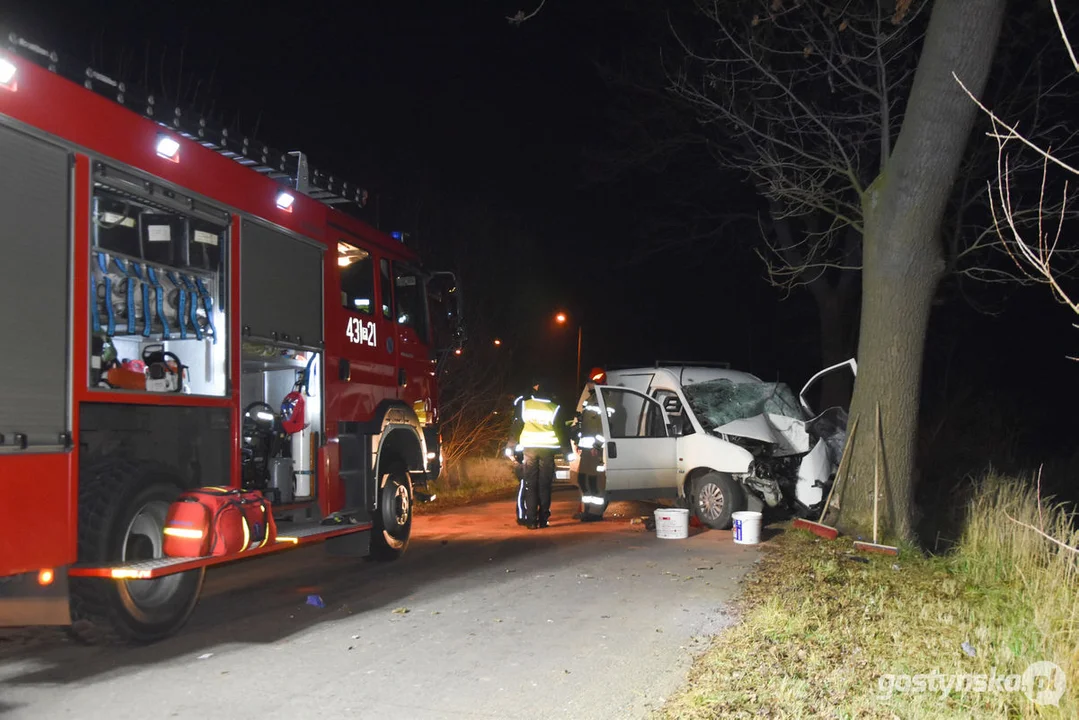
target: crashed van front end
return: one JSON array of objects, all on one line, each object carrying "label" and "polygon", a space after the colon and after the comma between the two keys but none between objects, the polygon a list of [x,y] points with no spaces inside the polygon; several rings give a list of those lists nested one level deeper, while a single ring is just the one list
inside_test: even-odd
[{"label": "crashed van front end", "polygon": [[[814,416],[804,399],[805,392],[819,374],[806,385],[800,399],[783,383],[751,382],[737,383],[724,379],[686,385],[683,389],[688,403],[705,432],[743,449],[753,457],[745,471],[729,473],[745,488],[749,509],[782,508],[801,517],[819,514],[838,467],[847,432],[847,413],[843,408],[835,407]],[[848,365],[854,370],[853,360],[826,370]]]}]

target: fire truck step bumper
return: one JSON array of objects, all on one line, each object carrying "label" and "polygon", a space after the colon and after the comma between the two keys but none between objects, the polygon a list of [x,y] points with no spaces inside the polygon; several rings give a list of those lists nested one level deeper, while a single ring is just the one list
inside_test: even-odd
[{"label": "fire truck step bumper", "polygon": [[154,579],[199,568],[212,566],[286,550],[302,545],[318,543],[335,537],[369,531],[372,527],[371,523],[327,526],[314,523],[291,526],[283,525],[278,528],[277,543],[230,556],[212,556],[192,558],[168,557],[114,566],[75,565],[69,569],[68,575],[74,577],[93,577],[113,579]]}]

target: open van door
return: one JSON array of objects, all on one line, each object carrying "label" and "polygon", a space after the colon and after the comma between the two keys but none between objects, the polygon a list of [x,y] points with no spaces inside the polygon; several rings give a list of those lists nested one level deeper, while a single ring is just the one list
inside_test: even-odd
[{"label": "open van door", "polygon": [[657,401],[635,390],[623,387],[597,386],[598,404],[598,415],[604,431],[604,457],[606,468],[606,488],[608,492],[629,491],[659,491],[656,495],[666,494],[666,490],[677,489],[677,466],[676,437],[670,432],[665,411]]},{"label": "open van door", "polygon": [[806,400],[806,396],[810,388],[821,378],[833,372],[838,372],[848,367],[856,378],[857,372],[857,363],[856,359],[852,358],[823,369],[811,377],[803,387],[799,395],[799,399],[803,409],[811,417],[816,415],[816,411],[811,408]]}]

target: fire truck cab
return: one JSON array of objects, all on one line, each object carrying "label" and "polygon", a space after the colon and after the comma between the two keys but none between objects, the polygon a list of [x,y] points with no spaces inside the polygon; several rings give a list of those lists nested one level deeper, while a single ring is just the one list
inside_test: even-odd
[{"label": "fire truck cab", "polygon": [[[207,566],[321,541],[335,554],[397,559],[409,544],[414,497],[441,473],[438,380],[440,364],[463,343],[461,292],[452,273],[428,273],[412,248],[337,208],[365,203],[365,191],[311,168],[301,153],[283,153],[211,126],[206,120],[6,32],[0,50],[0,195],[0,331],[8,343],[0,362],[0,626],[63,625],[84,641],[154,641],[176,632],[194,610]],[[167,557],[162,552],[166,513],[181,492],[205,485],[258,490],[272,504],[278,535],[274,543],[233,556]]]}]

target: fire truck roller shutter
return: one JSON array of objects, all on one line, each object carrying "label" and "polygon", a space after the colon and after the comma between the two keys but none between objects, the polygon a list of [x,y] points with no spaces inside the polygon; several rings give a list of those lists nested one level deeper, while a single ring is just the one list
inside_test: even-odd
[{"label": "fire truck roller shutter", "polygon": [[323,293],[323,249],[319,246],[245,219],[241,229],[241,324],[253,337],[274,338],[285,342],[318,348],[323,339],[322,297]]},{"label": "fire truck roller shutter", "polygon": [[0,356],[0,432],[5,436],[5,445],[59,446],[60,436],[68,430],[68,337],[70,214],[70,161],[67,152],[4,127],[0,127],[0,157],[4,166],[0,178],[0,255],[5,272],[0,283],[0,332],[10,346]]}]

